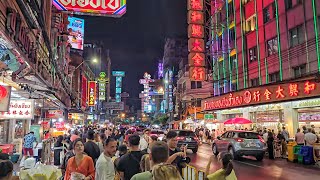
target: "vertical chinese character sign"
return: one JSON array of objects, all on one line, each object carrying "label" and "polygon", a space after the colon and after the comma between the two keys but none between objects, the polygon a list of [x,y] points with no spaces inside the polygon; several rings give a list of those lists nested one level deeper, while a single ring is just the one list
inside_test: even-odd
[{"label": "vertical chinese character sign", "polygon": [[102,100],[106,100],[106,84],[109,83],[109,79],[107,78],[106,77],[106,73],[104,72],[100,72],[98,80],[99,84],[99,100],[104,101]]},{"label": "vertical chinese character sign", "polygon": [[191,81],[203,81],[206,79],[205,62],[205,56],[204,51],[205,53],[204,34],[204,4],[203,0],[188,0],[188,38],[189,36],[188,45],[189,54],[188,58],[189,66],[190,64],[189,74]]},{"label": "vertical chinese character sign", "polygon": [[96,82],[94,81],[89,81],[88,84],[88,106],[93,107],[91,106],[95,106],[96,94]]},{"label": "vertical chinese character sign", "polygon": [[121,102],[122,85],[122,78],[125,77],[125,72],[123,71],[112,71],[112,75],[116,77],[116,92],[115,96],[116,102]]}]

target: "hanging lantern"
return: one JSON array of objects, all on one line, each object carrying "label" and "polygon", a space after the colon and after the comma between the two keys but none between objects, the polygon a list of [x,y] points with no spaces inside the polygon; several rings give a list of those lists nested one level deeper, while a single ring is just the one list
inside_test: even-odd
[{"label": "hanging lantern", "polygon": [[7,93],[7,89],[3,86],[0,85],[0,98],[5,98],[6,97],[8,92]]}]

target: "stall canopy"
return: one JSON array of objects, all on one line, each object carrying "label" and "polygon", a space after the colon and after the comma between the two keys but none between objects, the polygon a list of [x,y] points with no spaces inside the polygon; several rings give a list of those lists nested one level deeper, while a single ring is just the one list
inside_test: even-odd
[{"label": "stall canopy", "polygon": [[236,118],[229,119],[224,122],[225,125],[240,124],[250,124],[253,122],[249,120],[244,118],[238,117]]}]

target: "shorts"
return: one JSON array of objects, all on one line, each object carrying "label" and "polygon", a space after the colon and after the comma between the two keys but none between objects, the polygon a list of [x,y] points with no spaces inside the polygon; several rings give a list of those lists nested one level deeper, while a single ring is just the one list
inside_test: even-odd
[{"label": "shorts", "polygon": [[28,152],[29,152],[29,156],[33,157],[33,149],[31,148],[23,148],[23,154],[26,156],[28,156]]}]

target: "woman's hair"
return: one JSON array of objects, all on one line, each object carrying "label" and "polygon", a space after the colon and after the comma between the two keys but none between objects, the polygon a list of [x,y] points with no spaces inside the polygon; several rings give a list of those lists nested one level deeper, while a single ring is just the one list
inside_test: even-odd
[{"label": "woman's hair", "polygon": [[81,142],[83,145],[82,139],[80,138],[76,138],[78,139],[74,140],[72,147],[73,145],[73,149],[75,149],[75,147],[77,143],[77,142]]},{"label": "woman's hair", "polygon": [[13,172],[13,165],[11,161],[7,160],[0,160],[0,170],[1,168],[0,175],[0,179],[1,179],[8,176],[9,174]]},{"label": "woman's hair", "polygon": [[176,166],[169,164],[158,164],[153,167],[152,172],[153,180],[181,180],[182,178],[179,171],[177,170]]},{"label": "woman's hair", "polygon": [[225,174],[226,176],[230,175],[231,171],[232,173],[233,168],[232,159],[232,155],[228,153],[227,153],[225,154],[224,154],[221,160],[223,165],[223,169],[225,170]]}]

